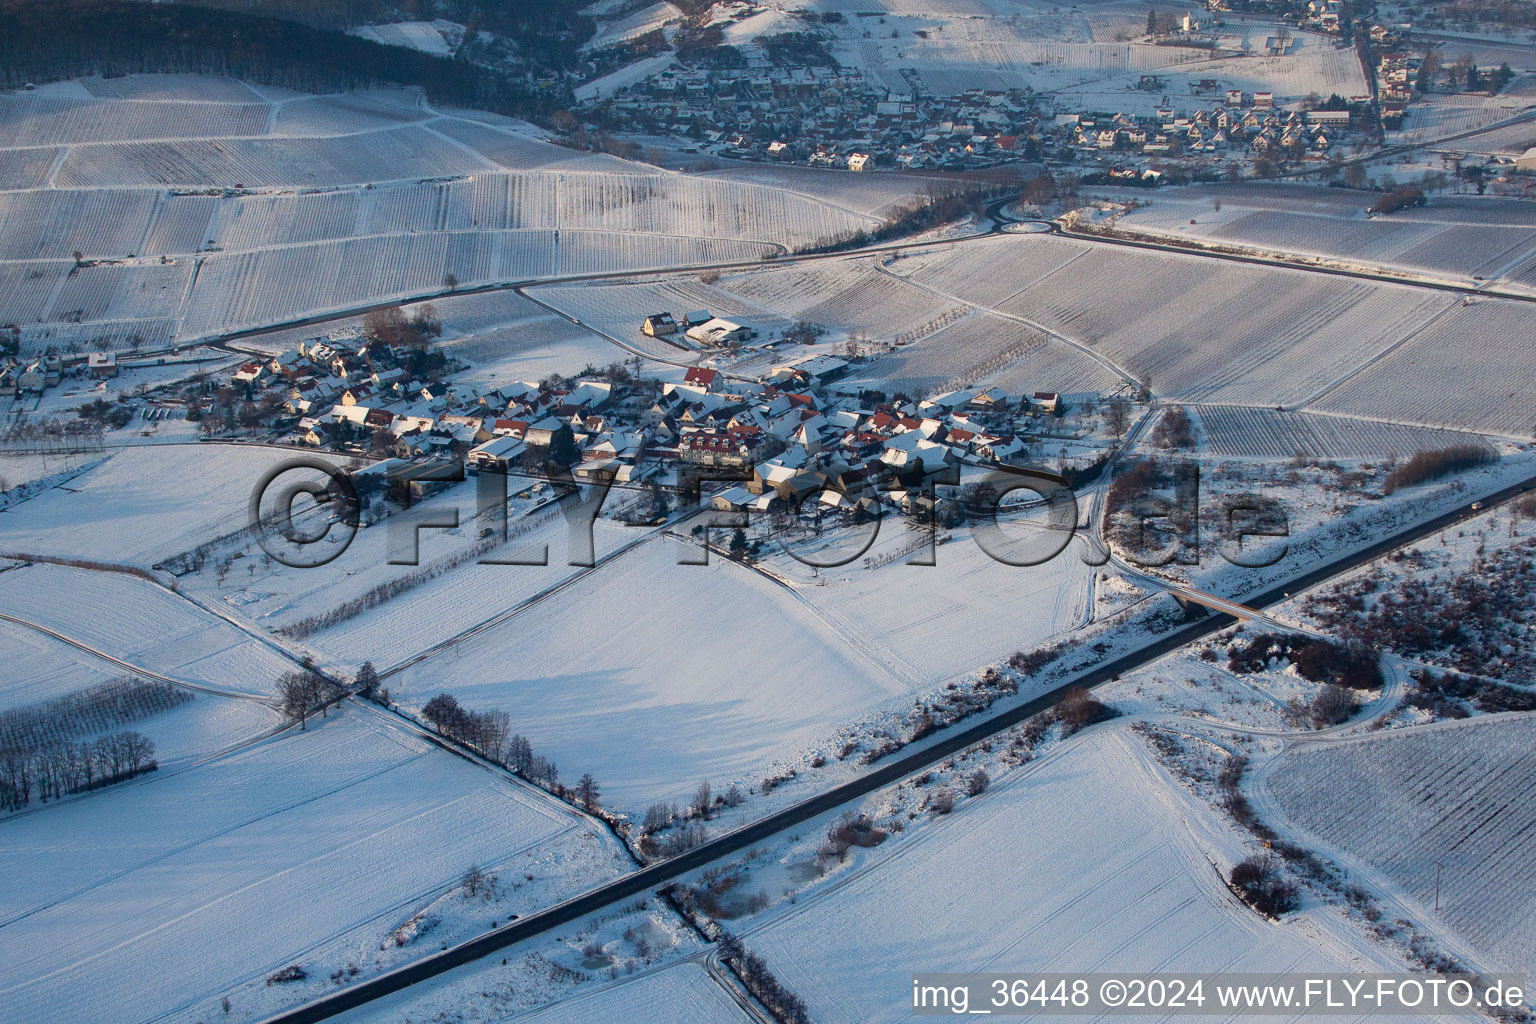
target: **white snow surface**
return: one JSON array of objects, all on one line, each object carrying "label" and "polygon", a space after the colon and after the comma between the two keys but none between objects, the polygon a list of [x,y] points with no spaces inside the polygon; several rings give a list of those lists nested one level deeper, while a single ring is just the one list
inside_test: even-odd
[{"label": "white snow surface", "polygon": [[[335,937],[354,935],[359,960],[422,904],[451,888],[470,863],[516,869],[522,858],[573,842],[588,825],[550,801],[381,723],[377,712],[355,709],[186,771],[162,774],[6,822],[0,866],[9,882],[0,900],[0,998],[20,1018],[65,1021],[196,1019],[207,1014],[222,992],[293,962],[306,963],[312,950]],[[592,883],[590,862],[565,882],[567,895]],[[278,999],[314,997],[277,987]]]},{"label": "white snow surface", "polygon": [[877,848],[860,864],[770,913],[764,923],[747,930],[744,939],[825,1024],[869,1024],[910,1019],[912,971],[1161,971],[1264,972],[1357,970],[1374,956],[1319,913],[1274,926],[1237,901],[1217,875],[1241,847],[1223,824],[1169,780],[1137,740],[1116,729],[1087,733],[995,784],[984,796],[964,801],[954,814]]},{"label": "white snow surface", "polygon": [[[1337,848],[1373,869],[1409,899],[1421,916],[1446,922],[1488,961],[1506,970],[1529,972],[1536,963],[1536,841],[1531,832],[1530,797],[1536,777],[1536,715],[1510,714],[1416,727],[1362,738],[1298,746],[1283,757],[1268,779],[1269,789],[1288,818],[1328,847]],[[1441,862],[1438,916],[1434,910],[1437,860]]]},{"label": "white snow surface", "polygon": [[766,578],[714,556],[709,566],[677,565],[679,558],[697,555],[697,545],[657,536],[512,619],[389,680],[395,699],[414,707],[447,689],[468,707],[507,709],[538,752],[553,758],[569,778],[589,770],[601,781],[608,806],[637,811],[653,798],[683,799],[702,778],[740,778],[808,745],[814,737],[907,689],[881,665],[866,659],[862,648]]}]

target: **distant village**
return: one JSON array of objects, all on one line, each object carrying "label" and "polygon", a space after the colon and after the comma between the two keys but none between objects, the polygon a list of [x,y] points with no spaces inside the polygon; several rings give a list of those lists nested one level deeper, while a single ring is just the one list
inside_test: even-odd
[{"label": "distant village", "polygon": [[[792,163],[857,171],[876,169],[974,170],[1041,160],[1089,165],[1135,165],[1155,171],[1176,159],[1186,171],[1223,173],[1260,159],[1323,160],[1339,143],[1376,127],[1371,94],[1316,97],[1301,110],[1277,108],[1273,92],[1232,89],[1217,78],[1178,81],[1177,96],[1170,74],[1144,73],[1133,90],[1162,100],[1150,114],[1144,99],[1120,110],[1080,109],[1056,102],[1045,103],[1029,89],[969,89],[953,95],[932,95],[917,74],[903,71],[904,86],[885,76],[877,83],[829,59],[818,47],[804,46],[807,63],[777,63],[763,53],[743,48],[730,67],[676,65],[621,89],[613,98],[592,104],[584,111],[623,131],[692,139],[691,151],[724,159]],[[1167,21],[1158,31],[1190,45],[1212,46],[1213,14],[1201,9]],[[1340,34],[1340,0],[1314,0],[1298,23],[1317,32]],[[1266,55],[1285,55],[1294,39],[1285,29],[1266,42]]]},{"label": "distant village", "polygon": [[[1143,184],[1275,173],[1279,167],[1331,162],[1363,145],[1381,145],[1381,132],[1402,129],[1412,103],[1433,93],[1486,92],[1494,95],[1515,77],[1509,67],[1477,68],[1464,59],[1442,65],[1426,46],[1413,46],[1411,24],[1357,24],[1342,0],[1208,0],[1206,7],[1151,17],[1147,39],[1223,54],[1223,12],[1273,14],[1274,34],[1243,43],[1245,55],[1282,57],[1295,52],[1297,31],[1335,39],[1341,48],[1352,45],[1374,86],[1358,93],[1278,97],[1271,91],[1236,88],[1219,77],[1193,78],[1176,67],[1144,73],[1128,87],[1125,105],[1103,109],[1021,88],[976,88],[936,96],[912,68],[871,78],[832,59],[811,23],[805,31],[763,40],[760,47],[681,48],[671,66],[576,108],[576,113],[614,131],[679,140],[694,160],[768,162],[862,171],[880,169],[971,171],[1041,162],[1094,184],[1113,181]],[[1515,169],[1536,169],[1536,155]]]}]

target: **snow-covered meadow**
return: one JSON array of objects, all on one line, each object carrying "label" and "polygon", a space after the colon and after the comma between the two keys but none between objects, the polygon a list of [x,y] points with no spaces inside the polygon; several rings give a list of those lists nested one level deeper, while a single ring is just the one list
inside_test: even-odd
[{"label": "snow-covered meadow", "polygon": [[417,707],[440,691],[452,692],[467,708],[508,710],[514,726],[571,778],[590,770],[600,781],[609,806],[636,812],[652,799],[682,799],[702,779],[752,779],[776,758],[793,755],[836,724],[909,691],[905,683],[866,653],[864,638],[847,636],[780,586],[742,566],[713,557],[709,566],[677,564],[699,553],[696,544],[657,535],[504,622],[387,680],[396,700]]},{"label": "snow-covered meadow", "polygon": [[[753,1020],[706,972],[706,967],[696,962],[678,962],[567,994],[551,983],[548,1004],[515,1015],[530,1024],[585,1024],[607,1020],[653,1024],[749,1024]],[[466,1022],[481,1024],[504,1019],[501,999],[516,1005],[529,989],[519,987],[523,973],[483,964],[461,973],[379,1001],[345,1015],[346,1024],[425,1024],[445,1013],[460,1014]]]},{"label": "snow-covered meadow", "polygon": [[[916,693],[1022,650],[1030,651],[1074,630],[1089,619],[1092,570],[1082,562],[1075,544],[1040,566],[1014,567],[993,559],[976,542],[971,530],[940,531],[945,541],[934,548],[932,567],[908,563],[927,554],[923,533],[890,516],[883,524],[867,555],[845,567],[814,570],[785,552],[765,558],[763,567],[790,581],[798,598],[856,646],[887,666],[887,672]],[[868,527],[853,527],[850,545],[856,547],[868,534]],[[864,557],[881,561],[892,555],[896,559],[873,569],[863,565]]]},{"label": "snow-covered meadow", "polygon": [[249,524],[250,494],[265,473],[297,453],[275,448],[204,444],[200,445],[148,445],[118,449],[94,468],[9,509],[0,516],[0,552],[41,555],[149,567],[221,537],[244,530]]},{"label": "snow-covered meadow", "polygon": [[1527,292],[1531,285],[1517,273],[1536,248],[1536,224],[1523,204],[1475,197],[1435,197],[1427,207],[1402,211],[1390,216],[1370,216],[1366,210],[1379,197],[1374,193],[1342,191],[1337,200],[1324,204],[1310,204],[1303,191],[1294,187],[1268,192],[1248,186],[1211,185],[1166,190],[1144,205],[1116,217],[1118,230],[1192,241],[1203,245],[1254,250],[1341,266],[1398,274],[1406,279],[1429,278],[1467,284],[1487,279]]},{"label": "snow-covered meadow", "polygon": [[295,666],[270,645],[166,589],[133,576],[39,563],[7,571],[0,578],[0,612],[62,635],[93,652],[120,660],[123,671],[142,670],[218,692],[266,697],[272,693],[279,678]]},{"label": "snow-covered meadow", "polygon": [[963,801],[952,815],[915,825],[757,920],[737,927],[748,947],[762,954],[785,983],[807,1001],[816,1020],[829,1023],[907,1020],[911,1013],[911,974],[916,971],[1253,971],[1292,970],[1341,971],[1382,960],[1323,912],[1274,926],[1234,898],[1217,872],[1243,855],[1240,840],[1164,775],[1138,740],[1115,728],[1095,730],[996,780],[986,794]]},{"label": "snow-covered meadow", "polygon": [[[0,636],[9,657],[0,686],[0,712],[12,711],[122,679],[130,674],[123,667],[92,655],[47,634],[15,622],[0,620]],[[154,758],[164,768],[174,767],[183,759],[211,754],[232,747],[283,723],[280,715],[262,699],[234,698],[197,692],[190,701],[133,722],[132,727],[148,736],[155,745]]]},{"label": "snow-covered meadow", "polygon": [[[380,720],[380,713],[354,707],[311,725],[182,771],[155,773],[138,782],[6,822],[0,862],[10,883],[0,899],[0,993],[17,1014],[60,1021],[206,1019],[227,991],[244,1021],[333,988],[326,976],[354,964],[369,974],[437,946],[435,940],[484,929],[490,921],[445,919],[439,934],[401,947],[387,941],[393,932],[454,888],[471,863],[504,875],[510,903],[484,913],[529,912],[628,868],[628,857],[578,816],[536,792],[455,758]],[[311,974],[307,982],[267,986],[264,977],[295,962]],[[538,881],[514,893],[510,883],[528,874]]]}]

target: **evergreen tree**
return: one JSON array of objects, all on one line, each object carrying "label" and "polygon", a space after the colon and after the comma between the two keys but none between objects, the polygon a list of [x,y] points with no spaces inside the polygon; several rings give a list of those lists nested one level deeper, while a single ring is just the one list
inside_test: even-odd
[{"label": "evergreen tree", "polygon": [[580,460],[580,453],[575,441],[573,432],[570,426],[566,424],[561,426],[553,435],[549,451],[549,460],[556,465],[562,467],[570,467]]}]

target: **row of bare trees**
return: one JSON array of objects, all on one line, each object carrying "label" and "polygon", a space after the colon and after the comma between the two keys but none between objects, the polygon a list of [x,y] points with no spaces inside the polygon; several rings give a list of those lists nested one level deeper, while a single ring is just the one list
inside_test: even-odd
[{"label": "row of bare trees", "polygon": [[722,931],[719,941],[719,951],[721,958],[737,975],[746,987],[781,1024],[810,1024],[809,1012],[802,999],[783,985],[760,956],[745,948],[739,939],[730,933]]},{"label": "row of bare trees", "polygon": [[277,691],[282,712],[287,717],[300,723],[301,731],[307,728],[307,718],[318,710],[324,718],[329,707],[347,694],[344,687],[311,669],[305,669],[285,674],[278,682]]},{"label": "row of bare trees", "polygon": [[151,739],[135,731],[124,731],[79,742],[54,740],[35,748],[6,747],[0,750],[0,810],[13,811],[27,806],[34,797],[45,802],[128,779],[157,767],[153,757],[156,747]]},{"label": "row of bare trees", "polygon": [[421,714],[439,733],[475,750],[486,758],[509,769],[523,779],[546,789],[563,799],[569,799],[594,812],[599,811],[600,785],[590,772],[583,774],[573,788],[559,782],[559,770],[554,761],[536,754],[530,741],[521,735],[511,733],[509,715],[501,710],[474,711],[464,707],[449,693],[439,693],[423,706]]}]

